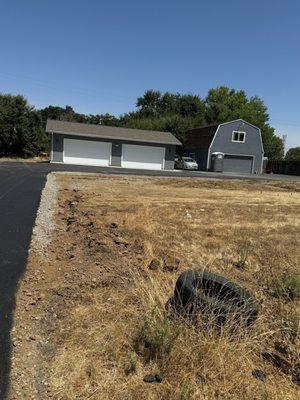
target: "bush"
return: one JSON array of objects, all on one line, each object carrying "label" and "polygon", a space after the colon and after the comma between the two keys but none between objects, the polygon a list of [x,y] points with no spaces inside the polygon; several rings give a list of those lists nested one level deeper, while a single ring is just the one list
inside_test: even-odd
[{"label": "bush", "polygon": [[300,275],[287,272],[278,275],[274,277],[271,283],[271,291],[273,296],[277,298],[284,298],[292,301],[300,298]]},{"label": "bush", "polygon": [[138,358],[136,353],[132,353],[130,359],[129,365],[125,368],[125,374],[128,375],[131,373],[136,373],[137,369],[137,364]]},{"label": "bush", "polygon": [[43,151],[49,148],[49,138],[45,131],[39,111],[30,106],[25,98],[20,95],[15,96],[7,94],[0,94],[0,124],[1,128],[0,143],[0,157],[21,157],[28,158],[37,155],[41,151]]},{"label": "bush", "polygon": [[136,339],[136,343],[141,352],[141,346],[147,360],[164,358],[164,356],[169,355],[181,331],[181,327],[177,325],[177,327],[170,318],[168,313],[155,308],[150,315],[147,315],[142,318],[142,322]]}]

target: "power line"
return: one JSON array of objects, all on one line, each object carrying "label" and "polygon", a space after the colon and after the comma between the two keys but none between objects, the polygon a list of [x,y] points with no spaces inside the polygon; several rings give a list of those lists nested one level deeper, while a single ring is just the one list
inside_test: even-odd
[{"label": "power line", "polygon": [[[76,92],[83,95],[97,97],[105,96],[106,98],[108,97],[118,102],[123,102],[123,100],[132,100],[132,97],[130,96],[123,95],[119,93],[116,94],[109,91],[109,93],[106,91],[100,92],[80,87],[63,83],[51,81],[46,81],[28,76],[16,74],[9,73],[4,71],[0,71],[0,75],[7,77],[16,79],[20,79],[33,82],[35,85],[48,88],[52,90],[56,90],[58,88],[66,87],[66,90]],[[276,124],[284,126],[291,126],[296,127],[300,129],[300,123],[293,123],[274,120],[272,117],[272,124]],[[222,103],[214,102],[215,105],[225,105]]]},{"label": "power line", "polygon": [[103,91],[104,92],[92,91],[92,90],[63,83],[51,81],[46,81],[28,76],[21,75],[9,73],[0,70],[0,74],[6,78],[20,79],[26,81],[32,82],[36,85],[41,87],[45,87],[53,90],[54,89],[65,87],[66,90],[76,92],[85,95],[96,97],[103,96],[111,98],[120,102],[124,100],[128,100],[132,97],[120,94],[114,94],[110,90],[108,94],[107,90]]}]

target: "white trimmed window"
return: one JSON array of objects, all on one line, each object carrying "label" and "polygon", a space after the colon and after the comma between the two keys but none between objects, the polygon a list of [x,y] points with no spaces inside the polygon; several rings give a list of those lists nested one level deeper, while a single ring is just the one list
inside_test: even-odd
[{"label": "white trimmed window", "polygon": [[245,143],[246,132],[237,131],[233,131],[232,134],[232,142]]}]

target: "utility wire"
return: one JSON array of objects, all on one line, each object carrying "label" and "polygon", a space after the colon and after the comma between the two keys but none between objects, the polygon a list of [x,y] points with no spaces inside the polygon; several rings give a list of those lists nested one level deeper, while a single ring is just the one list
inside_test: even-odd
[{"label": "utility wire", "polygon": [[6,78],[20,79],[26,81],[32,82],[36,85],[41,87],[45,87],[53,90],[57,90],[59,88],[65,87],[66,90],[76,92],[85,95],[96,97],[103,96],[111,98],[120,102],[124,100],[128,100],[132,98],[129,96],[123,95],[119,93],[115,94],[110,91],[109,92],[106,90],[102,92],[95,91],[80,87],[63,83],[51,81],[46,81],[27,76],[14,74],[0,71],[0,75]]},{"label": "utility wire", "polygon": [[[104,91],[100,92],[94,91],[88,89],[67,84],[53,81],[51,82],[38,79],[28,76],[16,74],[8,73],[9,72],[0,71],[0,75],[7,77],[17,79],[21,79],[27,81],[32,81],[35,85],[48,88],[52,90],[57,90],[57,88],[62,88],[64,85],[66,88],[66,90],[76,92],[83,95],[91,96],[96,97],[103,96],[114,99],[115,101],[120,102],[124,100],[131,100],[132,98],[131,96],[127,96],[119,93],[115,93]],[[300,128],[300,123],[293,123],[280,121],[272,119],[272,124],[276,124],[286,126],[291,126],[295,127]],[[222,105],[224,103],[214,102],[215,105]]]}]

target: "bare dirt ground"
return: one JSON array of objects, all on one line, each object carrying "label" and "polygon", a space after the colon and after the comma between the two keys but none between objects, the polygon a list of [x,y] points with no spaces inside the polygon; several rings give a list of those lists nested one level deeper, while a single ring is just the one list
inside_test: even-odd
[{"label": "bare dirt ground", "polygon": [[[297,399],[300,391],[294,376],[299,362],[299,302],[295,290],[293,296],[277,287],[283,273],[297,276],[300,256],[299,236],[300,218],[300,187],[299,183],[211,180],[93,175],[55,174],[58,201],[53,201],[53,188],[46,193],[52,200],[54,212],[40,213],[37,230],[44,228],[47,246],[33,240],[26,273],[19,287],[12,340],[14,348],[9,399],[102,399],[177,399]],[[259,319],[249,331],[230,336],[228,332],[198,332],[192,327],[180,322],[169,321],[165,313],[165,303],[172,294],[179,272],[189,268],[202,268],[223,275],[248,289],[260,301],[261,310]],[[160,374],[163,382],[147,383],[142,380],[146,374]],[[140,338],[147,340],[155,351],[155,356],[150,356]],[[258,369],[265,375],[259,379],[253,376],[252,369]],[[272,358],[269,354],[277,354],[277,359]]]}]

